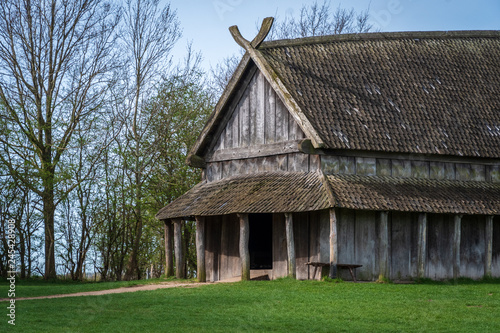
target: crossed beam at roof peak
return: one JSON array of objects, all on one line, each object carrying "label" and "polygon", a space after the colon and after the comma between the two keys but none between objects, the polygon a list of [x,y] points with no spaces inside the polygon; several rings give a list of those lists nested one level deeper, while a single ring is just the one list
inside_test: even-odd
[{"label": "crossed beam at roof peak", "polygon": [[255,38],[250,42],[243,37],[240,32],[236,25],[230,27],[229,30],[232,36],[237,43],[246,50],[250,49],[254,49],[258,47],[264,40],[267,36],[271,29],[274,19],[273,17],[266,17],[263,21],[259,31]]}]

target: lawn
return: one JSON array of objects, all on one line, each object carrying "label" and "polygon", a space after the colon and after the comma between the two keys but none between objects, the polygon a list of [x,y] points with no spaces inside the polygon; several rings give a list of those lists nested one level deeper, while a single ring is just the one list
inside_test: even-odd
[{"label": "lawn", "polygon": [[[209,284],[194,288],[178,288],[120,294],[40,300],[16,301],[16,325],[13,331],[26,332],[241,332],[417,332],[500,332],[500,283],[432,284],[411,284],[339,283],[282,279],[274,281],[256,281],[227,284]],[[0,330],[12,329],[7,323],[8,316],[2,315]],[[8,303],[2,302],[0,307],[5,309]]]}]

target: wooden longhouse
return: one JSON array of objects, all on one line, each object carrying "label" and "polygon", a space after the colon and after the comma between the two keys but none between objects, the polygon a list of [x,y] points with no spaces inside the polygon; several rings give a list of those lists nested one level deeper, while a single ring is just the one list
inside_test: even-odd
[{"label": "wooden longhouse", "polygon": [[[165,221],[167,244],[175,243],[176,261],[181,262],[180,228],[182,219],[196,219],[197,233],[198,277],[200,281],[213,281],[240,277],[244,279],[265,273],[272,279],[290,275],[300,279],[318,279],[308,262],[330,263],[330,274],[349,280],[349,272],[336,271],[337,264],[359,264],[356,274],[358,280],[375,280],[382,277],[394,280],[410,280],[420,277],[443,279],[466,277],[500,276],[500,31],[381,33],[342,35],[262,42],[273,20],[266,19],[257,37],[249,43],[239,33],[237,27],[229,28],[234,38],[247,51],[188,158],[188,163],[203,169],[203,181],[158,212],[157,217]],[[172,245],[167,245],[167,257],[171,257]]]}]

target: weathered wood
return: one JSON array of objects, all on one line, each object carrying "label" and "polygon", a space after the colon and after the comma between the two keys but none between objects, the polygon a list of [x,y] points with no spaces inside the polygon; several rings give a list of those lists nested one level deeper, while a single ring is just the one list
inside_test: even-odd
[{"label": "weathered wood", "polygon": [[357,157],[356,160],[356,174],[359,175],[368,176],[372,176],[376,175],[376,159],[374,158],[369,158]]},{"label": "weathered wood", "polygon": [[456,163],[456,179],[458,180],[462,180],[462,181],[471,179],[471,165],[469,164],[460,163]]},{"label": "weathered wood", "polygon": [[485,165],[479,164],[472,164],[471,167],[471,180],[478,181],[485,181],[486,177],[486,174]]},{"label": "weathered wood", "polygon": [[419,178],[428,179],[430,175],[429,161],[411,161],[411,176],[414,178]]},{"label": "weathered wood", "polygon": [[249,226],[249,219],[248,214],[238,214],[239,219],[240,223],[240,237],[239,248],[241,263],[241,280],[250,280],[250,265],[249,242],[250,229]]},{"label": "weathered wood", "polygon": [[273,17],[265,17],[263,21],[260,28],[258,33],[254,39],[250,42],[250,45],[254,48],[258,48],[258,46],[262,43],[269,33],[271,29],[274,19]]},{"label": "weathered wood", "polygon": [[186,277],[185,272],[185,268],[184,257],[182,249],[183,246],[182,241],[182,219],[173,219],[174,231],[174,245],[176,273],[176,279],[182,279]]},{"label": "weathered wood", "polygon": [[286,238],[287,247],[288,261],[288,275],[291,277],[296,278],[296,266],[295,247],[293,227],[293,213],[285,213]]},{"label": "weathered wood", "polygon": [[268,83],[265,86],[266,91],[265,100],[265,139],[265,143],[267,144],[276,142],[276,95],[272,87]]},{"label": "weathered wood", "polygon": [[288,275],[287,252],[286,232],[285,219],[283,214],[273,214],[273,247],[272,251],[273,255],[273,275],[272,273],[274,279],[287,276]]},{"label": "weathered wood", "polygon": [[392,176],[396,177],[400,177],[407,178],[411,176],[411,161],[405,160],[392,160]]},{"label": "weathered wood", "polygon": [[248,147],[250,143],[250,107],[249,102],[250,104],[249,90],[246,90],[239,105],[239,113],[240,111],[239,119],[240,125],[239,123],[240,130],[239,147]]},{"label": "weathered wood", "polygon": [[392,167],[391,160],[389,159],[383,159],[377,158],[376,161],[376,172],[377,176],[391,176],[392,174]]},{"label": "weathered wood", "polygon": [[355,211],[355,224],[354,228],[355,232],[355,261],[352,263],[363,265],[363,267],[357,270],[357,279],[369,281],[377,278],[379,273],[377,264],[378,256],[376,245],[377,240],[376,223],[376,212],[372,211],[359,211]]},{"label": "weathered wood", "polygon": [[197,262],[197,280],[200,282],[206,282],[206,277],[205,254],[205,218],[201,216],[196,216],[196,240]]},{"label": "weathered wood", "polygon": [[462,215],[455,215],[454,217],[453,246],[453,278],[456,279],[461,276],[460,275],[460,254],[461,232],[461,225]]},{"label": "weathered wood", "polygon": [[[338,234],[337,238],[338,244],[337,248],[338,254],[337,258],[338,262],[351,263],[356,262],[355,251],[355,211],[347,209],[339,209],[336,211],[337,217],[337,228]],[[337,277],[344,279],[349,279],[349,275],[343,270],[337,272]]]},{"label": "weathered wood", "polygon": [[486,247],[485,237],[486,225],[486,221],[485,217],[477,215],[464,215],[461,221],[460,261],[460,276],[476,279],[484,278],[485,270],[485,261],[486,257],[485,253]]},{"label": "weathered wood", "polygon": [[388,212],[383,211],[380,212],[379,233],[378,246],[379,244],[379,281],[383,281],[385,279],[389,277],[389,271],[390,267],[389,258],[389,231]]},{"label": "weathered wood", "polygon": [[418,217],[418,238],[417,261],[417,278],[425,278],[425,273],[427,254],[427,213],[420,213]]},{"label": "weathered wood", "polygon": [[329,175],[338,174],[339,172],[339,157],[337,156],[326,155],[322,155],[320,156],[321,162],[321,170],[325,173],[323,174]]},{"label": "weathered wood", "polygon": [[246,147],[227,149],[222,150],[214,152],[212,156],[208,160],[209,162],[224,161],[240,159],[245,159],[258,157],[278,155],[282,154],[299,152],[298,145],[299,140],[290,140],[292,141],[281,142],[269,144],[257,145]]},{"label": "weathered wood", "polygon": [[276,124],[275,122],[276,130],[276,141],[279,142],[288,141],[288,111],[285,106],[279,98],[277,98],[276,101],[276,112],[275,110],[276,118]]},{"label": "weathered wood", "polygon": [[418,214],[403,212],[391,212],[390,227],[390,279],[395,280],[412,280],[418,276],[417,272],[418,240]]},{"label": "weathered wood", "polygon": [[204,158],[197,155],[195,155],[189,154],[186,159],[186,164],[188,164],[190,166],[198,168],[205,168],[206,166],[206,162]]},{"label": "weathered wood", "polygon": [[330,245],[330,271],[329,278],[337,278],[338,249],[337,228],[337,211],[333,208],[329,209],[330,223],[330,235],[329,239]]},{"label": "weathered wood", "polygon": [[340,157],[339,158],[339,173],[342,174],[356,174],[356,166],[355,157],[342,156]]},{"label": "weathered wood", "polygon": [[174,264],[173,255],[173,226],[171,221],[169,220],[165,220],[164,223],[165,248],[165,261],[166,259],[165,266],[165,276],[167,277],[174,276],[174,267],[173,262]]},{"label": "weathered wood", "polygon": [[265,79],[263,75],[259,72],[256,78],[256,100],[251,100],[252,103],[256,104],[256,108],[252,109],[255,113],[255,144],[260,145],[265,143],[265,128],[266,94],[266,90]]},{"label": "weathered wood", "polygon": [[492,264],[493,242],[493,216],[486,216],[485,239],[485,251],[484,270],[484,274],[487,278],[492,276]]}]

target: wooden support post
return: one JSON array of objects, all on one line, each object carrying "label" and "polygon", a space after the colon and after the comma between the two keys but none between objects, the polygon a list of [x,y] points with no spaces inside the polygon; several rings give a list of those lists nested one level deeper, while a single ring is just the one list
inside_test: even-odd
[{"label": "wooden support post", "polygon": [[455,215],[454,217],[454,221],[453,244],[453,278],[456,279],[461,276],[460,275],[460,254],[461,232],[461,223],[462,215]]},{"label": "wooden support post", "polygon": [[329,238],[330,248],[330,271],[329,278],[337,278],[338,249],[337,232],[337,211],[332,207],[329,211],[330,223],[330,234]]},{"label": "wooden support post", "polygon": [[492,275],[492,260],[493,238],[493,216],[486,216],[485,244],[486,245],[485,252],[485,262],[484,273],[485,277],[491,277]]},{"label": "wooden support post", "polygon": [[418,243],[417,266],[417,277],[420,278],[426,277],[425,276],[426,259],[427,253],[427,213],[420,213],[418,217]]},{"label": "wooden support post", "polygon": [[288,275],[291,277],[296,278],[296,264],[295,247],[294,243],[293,220],[293,213],[285,213],[286,235],[287,250],[288,258]]},{"label": "wooden support post", "polygon": [[182,248],[183,247],[182,240],[182,219],[173,219],[174,229],[174,248],[176,265],[176,278],[181,279],[186,278],[185,271],[184,258]]},{"label": "wooden support post", "polygon": [[249,236],[250,232],[249,227],[249,221],[248,214],[238,214],[240,222],[240,235],[239,250],[241,262],[241,280],[250,280],[250,261],[249,246],[248,248],[249,242]]},{"label": "wooden support post", "polygon": [[196,240],[197,262],[197,280],[200,282],[206,282],[206,278],[205,255],[205,217],[200,216],[196,216]]},{"label": "wooden support post", "polygon": [[384,211],[380,213],[379,238],[379,276],[378,280],[381,281],[389,277],[389,239],[388,216],[388,212]]},{"label": "wooden support post", "polygon": [[164,220],[164,225],[165,249],[165,276],[167,277],[174,276],[173,259],[173,228],[172,221],[168,220]]}]

